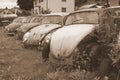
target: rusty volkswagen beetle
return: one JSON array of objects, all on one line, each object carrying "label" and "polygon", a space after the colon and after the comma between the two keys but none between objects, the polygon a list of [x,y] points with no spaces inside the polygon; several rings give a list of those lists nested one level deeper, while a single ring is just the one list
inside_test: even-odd
[{"label": "rusty volkswagen beetle", "polygon": [[5,27],[6,33],[9,35],[15,35],[16,31],[17,33],[16,29],[24,24],[29,23],[32,17],[30,16],[26,16],[28,17],[18,17],[10,24]]},{"label": "rusty volkswagen beetle", "polygon": [[32,21],[31,19],[30,23],[27,23],[18,28],[17,29],[17,39],[23,40],[22,39],[24,34],[31,29],[41,24],[42,18],[43,20],[43,15],[35,15],[37,16],[33,16]]},{"label": "rusty volkswagen beetle", "polygon": [[43,17],[41,24],[42,22],[42,25],[37,26],[33,28],[29,31],[23,36],[23,42],[25,46],[39,46],[44,38],[45,38],[46,35],[55,30],[62,27],[63,25],[63,20],[65,16],[67,13],[51,13],[53,14],[48,14],[44,16],[44,19]]},{"label": "rusty volkswagen beetle", "polygon": [[50,52],[48,53],[49,57],[49,60],[53,63],[61,65],[71,65],[75,68],[79,68],[91,71],[97,69],[101,72],[103,71],[104,74],[100,73],[103,75],[107,73],[106,71],[109,71],[110,66],[112,62],[112,59],[110,59],[109,54],[110,50],[105,48],[109,48],[108,45],[110,46],[111,43],[115,44],[118,43],[118,35],[120,31],[119,17],[120,15],[120,7],[110,7],[108,8],[95,8],[79,10],[69,14],[66,18],[65,22],[65,26],[59,29],[54,32],[53,33],[49,43],[50,47]]}]

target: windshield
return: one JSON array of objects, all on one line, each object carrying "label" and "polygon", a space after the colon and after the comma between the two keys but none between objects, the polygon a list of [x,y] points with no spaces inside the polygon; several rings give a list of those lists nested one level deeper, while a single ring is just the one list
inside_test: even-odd
[{"label": "windshield", "polygon": [[26,18],[21,21],[25,23],[31,22],[30,21],[32,17],[26,17]]},{"label": "windshield", "polygon": [[98,24],[98,18],[99,20],[98,13],[94,11],[83,11],[85,12],[80,12],[74,13],[68,16],[66,20],[65,25],[76,24]]},{"label": "windshield", "polygon": [[36,23],[41,22],[41,21],[43,17],[36,17],[30,22],[32,22]]},{"label": "windshield", "polygon": [[25,18],[21,17],[17,17],[19,18],[16,18],[12,21],[15,22],[23,22],[21,21]]},{"label": "windshield", "polygon": [[54,24],[58,24],[62,25],[62,16],[55,15],[57,16],[53,15],[51,16],[47,16],[43,18],[42,23],[43,24],[47,24],[51,23]]}]

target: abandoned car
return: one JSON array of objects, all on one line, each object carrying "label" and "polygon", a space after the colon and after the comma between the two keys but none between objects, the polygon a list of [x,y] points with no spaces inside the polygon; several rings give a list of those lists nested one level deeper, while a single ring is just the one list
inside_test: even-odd
[{"label": "abandoned car", "polygon": [[33,16],[33,20],[30,21],[30,23],[27,23],[18,28],[17,29],[17,39],[23,40],[22,39],[24,34],[31,29],[41,24],[41,23],[43,16],[41,15],[37,15],[39,16]]},{"label": "abandoned car", "polygon": [[8,35],[15,35],[16,31],[17,33],[16,29],[24,24],[29,23],[32,17],[30,16],[26,17],[18,17],[14,20],[16,21],[14,21],[10,24],[6,26],[5,25],[5,30]]},{"label": "abandoned car", "polygon": [[23,41],[24,45],[29,46],[27,45],[31,46],[29,45],[34,46],[38,46],[47,34],[50,33],[50,32],[62,27],[63,25],[63,20],[65,16],[66,14],[67,16],[67,13],[63,13],[59,14],[60,13],[55,13],[53,14],[49,14],[45,16],[44,15],[44,19],[43,17],[41,24],[42,22],[42,25],[40,25],[31,29],[31,30],[26,33],[23,37]]},{"label": "abandoned car", "polygon": [[[53,33],[49,42],[51,42],[46,44],[47,45],[47,49],[45,46],[46,49],[50,50],[50,53],[48,50],[45,56],[45,58],[47,54],[47,59],[49,55],[49,59],[51,63],[62,65],[71,65],[75,68],[85,69],[86,70],[91,71],[96,70],[101,73],[99,74],[102,75],[107,74],[110,68],[113,59],[110,57],[114,55],[109,54],[111,53],[111,44],[118,44],[118,41],[120,29],[119,19],[120,13],[120,7],[111,7],[103,9],[101,8],[95,8],[80,10],[74,12],[69,14],[66,18],[65,23],[66,26],[63,27],[59,29],[54,32]],[[114,48],[113,45],[112,48]],[[105,67],[107,68],[104,68]]]}]

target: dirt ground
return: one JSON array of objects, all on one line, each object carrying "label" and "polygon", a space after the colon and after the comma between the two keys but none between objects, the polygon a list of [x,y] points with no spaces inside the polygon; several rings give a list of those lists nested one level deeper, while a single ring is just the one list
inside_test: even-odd
[{"label": "dirt ground", "polygon": [[21,41],[16,40],[15,37],[11,37],[6,35],[3,28],[1,26],[0,29],[0,80],[42,80],[42,78],[44,78],[47,74],[48,73],[53,71],[52,67],[50,67],[50,65],[46,63],[43,63],[42,61],[40,52],[36,50],[32,49],[26,49],[22,47],[21,42]]}]

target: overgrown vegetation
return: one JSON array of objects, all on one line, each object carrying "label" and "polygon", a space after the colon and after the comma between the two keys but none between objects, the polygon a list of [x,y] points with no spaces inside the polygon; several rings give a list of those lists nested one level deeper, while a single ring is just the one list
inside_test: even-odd
[{"label": "overgrown vegetation", "polygon": [[[64,79],[62,75],[62,77],[59,76],[58,72],[52,73],[49,74],[51,75],[48,75],[49,80],[82,80],[119,80],[120,70],[120,47],[118,38],[120,35],[120,29],[119,18],[115,17],[111,17],[104,23],[100,24],[100,27],[98,28],[93,32],[89,35],[88,36],[82,43],[81,45],[80,43],[80,48],[78,45],[78,49],[76,49],[74,53],[76,53],[74,57],[73,55],[73,60],[71,65],[65,65],[59,66],[59,71],[66,71],[62,74],[67,74],[66,72],[70,72],[71,74],[69,74],[70,76],[68,76]],[[86,43],[86,39],[90,39],[89,42]],[[72,73],[73,73],[72,78],[70,77]],[[54,76],[54,78],[50,77],[50,76]],[[83,44],[85,45],[81,46]],[[91,43],[92,42],[94,43]],[[91,45],[88,45],[89,44]]]}]

